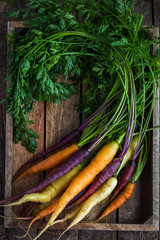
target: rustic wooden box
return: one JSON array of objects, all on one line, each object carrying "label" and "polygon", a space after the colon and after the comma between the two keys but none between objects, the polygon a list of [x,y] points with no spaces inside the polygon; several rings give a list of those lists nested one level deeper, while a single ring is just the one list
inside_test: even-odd
[{"label": "rustic wooden box", "polygon": [[[6,147],[5,170],[5,198],[25,190],[34,185],[44,177],[46,173],[41,173],[12,184],[12,177],[17,169],[26,161],[34,155],[50,147],[73,129],[79,126],[80,122],[80,116],[74,106],[81,98],[77,95],[71,97],[68,101],[64,102],[59,106],[55,104],[45,103],[35,103],[34,110],[31,115],[31,117],[35,122],[33,127],[40,137],[38,140],[38,148],[35,154],[30,154],[19,144],[14,144],[12,140],[13,132],[12,117],[7,115],[6,120]],[[154,129],[152,136],[152,151],[146,167],[145,168],[142,175],[136,184],[136,188],[133,196],[121,208],[104,219],[103,222],[97,223],[79,223],[73,229],[102,230],[137,231],[158,231],[159,227],[159,129]],[[25,204],[21,207],[9,208],[5,208],[5,216],[25,216],[29,207],[29,204]],[[157,99],[155,102],[153,112],[152,125],[155,126],[159,125],[159,90],[157,93]],[[20,22],[13,21],[8,23],[8,34],[14,29],[24,29],[24,23],[20,21]],[[17,220],[5,219],[4,226],[14,228],[19,227]],[[67,227],[67,223],[61,223],[53,226],[52,228],[59,229],[63,229]],[[36,222],[32,227],[41,228],[45,225],[45,222]],[[159,36],[159,28],[152,29],[153,36]],[[30,222],[24,222],[22,227],[27,227]],[[157,47],[153,46],[155,52],[156,48]]]}]

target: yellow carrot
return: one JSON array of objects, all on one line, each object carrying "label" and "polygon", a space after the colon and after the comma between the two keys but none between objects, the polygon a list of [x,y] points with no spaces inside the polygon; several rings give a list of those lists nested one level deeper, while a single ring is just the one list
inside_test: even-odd
[{"label": "yellow carrot", "polygon": [[134,137],[128,150],[124,157],[122,162],[121,169],[126,165],[129,159],[131,159],[134,154],[134,152],[135,152],[139,137],[139,135],[138,135]]},{"label": "yellow carrot", "polygon": [[73,226],[79,222],[90,212],[92,208],[109,196],[113,191],[115,188],[117,184],[117,178],[113,177],[111,177],[92,195],[83,203],[82,204],[80,209],[76,216],[72,222],[69,226],[63,233],[63,234]]}]

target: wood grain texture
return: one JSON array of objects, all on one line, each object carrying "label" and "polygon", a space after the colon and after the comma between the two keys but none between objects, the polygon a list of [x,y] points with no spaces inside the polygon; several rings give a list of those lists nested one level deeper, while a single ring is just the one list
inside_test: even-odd
[{"label": "wood grain texture", "polygon": [[[13,144],[13,121],[12,117],[7,114],[6,119],[6,145],[5,166],[5,198],[12,196],[10,195],[15,195],[28,189],[35,184],[42,180],[43,175],[41,174],[32,177],[28,179],[26,178],[19,182],[16,182],[12,187],[12,178],[14,174],[21,165],[28,160],[40,152],[44,151],[44,103],[40,103],[34,102],[34,109],[28,118],[33,120],[34,122],[33,126],[33,130],[36,131],[39,136],[37,141],[38,147],[34,154],[29,153],[21,144]],[[5,216],[11,216],[15,215],[20,216],[27,216],[28,210],[31,204],[28,203],[21,206],[12,208],[5,208]],[[20,28],[24,26],[22,22],[18,25],[17,22],[10,22],[8,25],[8,33],[10,34],[13,29]],[[4,226],[6,227],[11,223],[6,218],[4,221]],[[32,235],[35,236],[38,232],[36,230],[32,230]],[[9,83],[7,83],[7,87],[9,87]]]},{"label": "wood grain texture", "polygon": [[[80,115],[76,109],[76,105],[79,104],[80,99],[78,95],[72,95],[67,101],[63,101],[60,105],[53,103],[46,102],[46,147],[47,149],[54,145],[56,143],[71,131],[79,126],[80,122]],[[59,80],[60,82],[64,82],[66,80],[61,76]]]},{"label": "wood grain texture", "polygon": [[138,232],[122,232],[124,233],[119,236],[119,240],[158,240],[157,232],[149,232],[151,231],[145,232],[142,231]]},{"label": "wood grain texture", "polygon": [[[5,4],[2,3],[0,7],[0,37],[0,63],[0,100],[2,100],[5,96],[6,98],[6,82],[3,81],[4,77],[5,79],[5,74],[7,67],[6,68],[7,56],[6,51],[7,47],[6,36],[5,38],[7,28],[7,24],[6,21],[4,17],[4,13],[3,11],[5,7]],[[4,178],[5,160],[4,162],[5,156],[5,133],[6,133],[5,129],[5,125],[6,111],[5,104],[0,104],[0,127],[1,131],[0,138],[0,199],[4,199]],[[4,228],[4,223],[3,219],[0,219],[0,235],[2,240],[5,239],[6,239],[6,232]],[[3,212],[3,208],[0,209],[0,214],[4,214]]]},{"label": "wood grain texture", "polygon": [[153,24],[152,23],[152,0],[134,0],[132,1],[136,4],[135,8],[135,12],[143,13],[144,19],[143,17],[144,24],[149,25]]},{"label": "wood grain texture", "polygon": [[93,231],[95,230],[89,231],[90,230],[83,231],[79,230],[78,240],[85,240],[83,239],[92,240],[104,240],[102,239],[107,240],[107,239],[112,240],[116,240],[117,238],[117,233],[116,231],[112,231],[112,232],[101,230],[103,231]]},{"label": "wood grain texture", "polygon": [[[153,132],[153,149],[152,156],[153,162],[152,160],[153,175],[152,179],[153,199],[152,205],[153,211],[153,224],[159,231],[159,185],[156,183],[159,183],[159,142],[159,129],[154,129]],[[153,112],[153,127],[155,126],[159,126],[159,115],[158,117],[159,109],[159,93],[160,89],[158,87],[157,91],[156,98],[154,105]],[[157,28],[152,32],[153,36],[158,38],[159,36],[159,28]],[[159,50],[159,46],[155,46],[154,44],[153,49],[153,53],[155,53],[158,48]],[[160,84],[160,79],[159,82]]]},{"label": "wood grain texture", "polygon": [[[72,227],[72,229],[84,230],[87,231],[89,230],[94,231],[92,230],[104,231],[104,230],[113,232],[114,231],[120,231],[118,232],[127,231],[132,231],[133,233],[139,231],[146,231],[144,232],[150,231],[157,232],[157,228],[155,228],[153,224],[125,224],[109,223],[105,223],[81,222]],[[50,227],[49,229],[53,229],[57,231],[59,229],[66,229],[69,225],[70,224],[67,222],[62,223],[58,223]],[[38,222],[33,223],[33,228],[40,229],[41,229],[47,224],[44,222],[40,222],[36,221]],[[13,228],[18,228],[18,221],[16,220],[12,220],[12,222],[10,222],[10,227]],[[29,222],[28,221],[24,221],[20,224],[25,228],[26,228],[29,226]]]},{"label": "wood grain texture", "polygon": [[[44,235],[43,235],[38,239],[41,240],[57,240],[59,237],[63,232],[63,230],[55,229],[57,230],[53,229],[55,230],[50,229],[52,230],[47,230]],[[78,238],[78,231],[76,230],[71,230],[67,232],[61,237],[61,240],[77,240]]]},{"label": "wood grain texture", "polygon": [[[43,151],[44,147],[44,104],[35,103],[34,110],[32,111],[31,118],[34,122],[33,126],[33,130],[39,135],[39,137],[37,141],[38,147],[34,154],[29,153],[21,144],[22,143],[17,144],[13,144],[13,148],[12,153],[13,151],[12,160],[12,172],[13,176],[14,174],[19,168],[25,162],[39,153]],[[25,178],[21,180],[14,183],[12,189],[12,195],[15,195],[26,190],[39,183],[43,178],[43,173],[39,173]],[[25,213],[26,215],[28,210],[27,208],[28,204],[22,207],[14,208],[18,216],[24,216]]]},{"label": "wood grain texture", "polygon": [[160,1],[158,0],[153,0],[153,4],[154,16],[154,25],[156,26],[160,26]]},{"label": "wood grain texture", "polygon": [[[17,2],[13,4],[9,5],[8,4],[4,2],[0,2],[0,100],[2,100],[5,96],[6,98],[6,83],[4,80],[5,76],[6,78],[7,62],[7,42],[6,38],[7,30],[7,20],[5,16],[7,10],[13,8],[14,7],[18,9],[22,8],[25,4],[23,3],[26,1],[20,1],[22,2]],[[5,163],[5,147],[6,119],[6,109],[5,102],[4,104],[0,104],[0,127],[1,131],[0,138],[0,199],[4,199],[4,181],[5,173],[4,175]],[[0,239],[3,240],[10,240],[15,239],[14,235],[23,235],[24,233],[25,232],[20,229],[5,229],[4,227],[4,223],[3,219],[0,219]],[[32,230],[31,232],[34,237],[35,235],[36,230]],[[0,213],[3,214],[3,208],[0,208]],[[29,240],[28,236],[26,239]]]}]

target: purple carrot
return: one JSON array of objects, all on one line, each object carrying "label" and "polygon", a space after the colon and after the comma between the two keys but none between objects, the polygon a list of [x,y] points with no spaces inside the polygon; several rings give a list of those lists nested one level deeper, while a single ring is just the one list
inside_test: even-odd
[{"label": "purple carrot", "polygon": [[118,169],[121,163],[120,159],[118,158],[116,158],[108,164],[106,168],[99,173],[94,181],[86,193],[86,194],[81,197],[77,202],[77,204],[79,204],[85,200],[92,194],[94,193],[92,192],[95,192],[98,187],[102,184],[115,173]]},{"label": "purple carrot", "polygon": [[[25,221],[31,220],[35,217],[33,216],[19,217],[9,217],[5,216],[4,218],[12,219],[19,220],[27,220]],[[3,216],[0,215],[2,218]]]},{"label": "purple carrot", "polygon": [[45,179],[39,183],[39,184],[24,192],[17,195],[4,200],[0,201],[0,204],[9,203],[7,202],[12,202],[19,199],[21,197],[26,194],[28,194],[36,192],[40,190],[48,185],[52,182],[56,180],[62,176],[66,174],[70,171],[76,166],[80,163],[88,156],[90,152],[86,149],[82,149],[75,153],[62,164],[58,169]]},{"label": "purple carrot", "polygon": [[133,159],[129,161],[124,173],[120,182],[117,188],[116,189],[116,190],[113,195],[111,199],[115,198],[116,195],[117,197],[117,195],[124,187],[128,182],[130,180],[131,176],[133,173],[136,166],[136,163]]}]

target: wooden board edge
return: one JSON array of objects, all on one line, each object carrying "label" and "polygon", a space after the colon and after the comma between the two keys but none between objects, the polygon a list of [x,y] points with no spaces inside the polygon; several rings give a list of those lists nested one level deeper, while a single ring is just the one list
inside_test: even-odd
[{"label": "wooden board edge", "polygon": [[[6,151],[5,158],[5,192],[4,197],[7,198],[11,196],[12,192],[12,184],[11,186],[12,178],[12,161],[9,160],[12,159],[12,141],[9,140],[12,139],[13,136],[12,131],[12,117],[7,114],[6,119],[6,132],[5,149],[5,153]],[[5,207],[4,210],[4,216],[13,216],[13,211],[12,213],[11,207]],[[8,223],[8,221],[5,217],[4,222],[4,228]]]},{"label": "wooden board edge", "polygon": [[[13,120],[12,116],[7,113],[6,114],[6,129],[5,146],[5,190],[4,197],[7,198],[11,196],[12,192],[12,184],[11,186],[12,178],[12,160],[11,162],[12,156],[12,147],[13,145],[11,139],[13,139]],[[11,207],[7,207],[5,208],[4,209],[4,216],[12,216],[13,212],[12,213]],[[14,26],[13,22],[8,22],[7,29],[7,33],[10,34],[11,34],[11,32],[14,28]],[[8,221],[5,217],[4,222],[4,226],[5,228],[8,224]],[[7,81],[7,89],[9,85],[9,84]]]},{"label": "wooden board edge", "polygon": [[[11,196],[12,194],[12,162],[11,160],[13,155],[12,154],[12,149],[13,145],[11,139],[13,139],[13,120],[12,116],[7,113],[6,114],[6,128],[5,147],[5,186],[4,197],[7,198]],[[9,21],[7,25],[7,33],[10,34],[16,28],[22,28],[25,26],[24,21]],[[15,213],[12,211],[11,207],[7,207],[5,208],[4,209],[4,216],[8,216],[11,217],[15,216]],[[4,227],[7,228],[9,224],[10,224],[12,220],[9,220],[5,218],[4,221]],[[7,89],[9,85],[9,84],[7,81]]]},{"label": "wooden board edge", "polygon": [[[105,230],[110,231],[158,231],[158,229],[152,224],[126,224],[104,223],[78,223],[78,224],[71,228],[71,229],[78,230],[97,230],[101,231]],[[70,225],[67,223],[58,223],[48,228],[51,229],[65,229]],[[47,224],[44,222],[39,222],[32,224],[32,228],[40,229],[45,228],[43,227]],[[7,227],[10,228],[18,228],[18,222],[17,220],[13,220],[9,222],[8,223]],[[27,229],[29,225],[29,222],[25,221],[27,222],[21,222],[21,225],[22,227]]]},{"label": "wooden board edge", "polygon": [[12,33],[10,32],[16,28],[24,28],[25,26],[25,22],[23,21],[9,21],[8,24],[7,28],[9,29],[7,29],[9,34]]},{"label": "wooden board edge", "polygon": [[[153,130],[153,144],[152,159],[153,159],[152,163],[152,167],[153,175],[152,180],[153,198],[152,204],[153,214],[153,222],[152,222],[156,229],[159,230],[159,136],[159,128]],[[155,101],[153,111],[153,127],[158,126],[159,126],[159,87],[158,87]],[[152,29],[152,33],[153,37],[159,37],[159,27],[156,27]],[[160,47],[154,44],[153,47],[153,53]],[[159,82],[160,84],[160,79]]]}]

